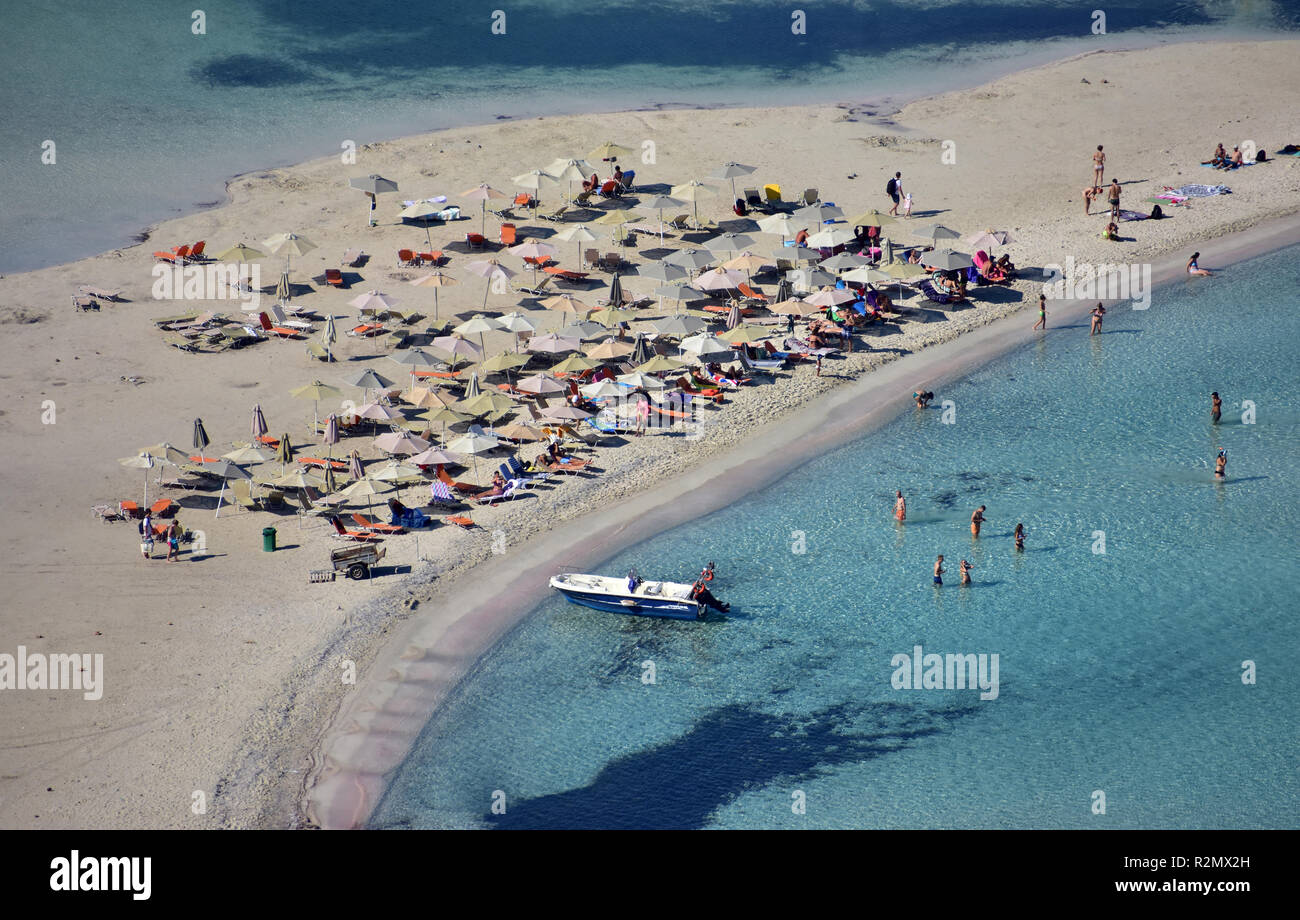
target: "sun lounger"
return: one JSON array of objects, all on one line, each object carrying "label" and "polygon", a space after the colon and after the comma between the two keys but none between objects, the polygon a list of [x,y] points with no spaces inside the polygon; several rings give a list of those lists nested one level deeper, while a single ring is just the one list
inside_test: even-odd
[{"label": "sun lounger", "polygon": [[375,534],[364,531],[359,531],[349,530],[345,528],[338,516],[330,516],[329,520],[334,527],[336,532],[335,536],[346,539],[358,542],[381,542],[383,538]]},{"label": "sun lounger", "polygon": [[327,283],[335,287],[340,288],[344,287],[344,280],[340,269],[327,268],[324,273],[324,278]]},{"label": "sun lounger", "polygon": [[589,277],[589,273],[564,269],[557,266],[547,266],[541,269],[550,276],[562,281],[575,284],[585,282]]},{"label": "sun lounger", "polygon": [[409,267],[419,266],[420,260],[415,251],[408,249],[399,249],[397,253],[398,262],[400,266]]},{"label": "sun lounger", "polygon": [[349,249],[344,254],[341,261],[343,266],[350,267],[357,267],[365,257],[365,253],[360,249]]},{"label": "sun lounger", "polygon": [[570,208],[570,205],[562,205],[547,213],[538,213],[537,217],[541,219],[553,222],[561,222],[565,220],[565,215]]},{"label": "sun lounger", "polygon": [[425,252],[418,252],[417,255],[422,263],[433,265],[439,265],[443,261],[444,255],[443,251],[436,250]]},{"label": "sun lounger", "polygon": [[369,532],[396,534],[403,534],[407,531],[403,526],[381,523],[370,519],[364,515],[359,513],[352,513],[351,516],[356,525],[364,531]]},{"label": "sun lounger", "polygon": [[176,513],[179,507],[175,502],[170,499],[164,498],[158,500],[149,508],[149,514],[155,517],[168,517]]},{"label": "sun lounger", "polygon": [[517,293],[535,296],[543,296],[547,293],[547,289],[555,277],[551,274],[548,274],[535,284],[532,284],[522,276],[516,279],[511,279],[511,287]]},{"label": "sun lounger", "polygon": [[371,337],[383,334],[388,331],[382,324],[374,323],[364,323],[347,331],[347,335],[354,337]]},{"label": "sun lounger", "polygon": [[487,242],[486,238],[482,234],[474,233],[466,233],[466,243],[471,250],[483,250],[486,246]]},{"label": "sun lounger", "polygon": [[762,304],[767,304],[770,302],[768,297],[756,290],[746,283],[740,283],[737,288],[740,294],[746,299]]},{"label": "sun lounger", "polygon": [[769,204],[780,204],[782,200],[782,194],[780,185],[775,183],[768,183],[763,188],[764,194]]},{"label": "sun lounger", "polygon": [[78,287],[78,292],[83,295],[97,299],[112,302],[116,302],[120,300],[122,291],[107,289],[89,285],[83,285]]},{"label": "sun lounger", "polygon": [[74,311],[81,312],[87,312],[91,310],[98,311],[100,308],[98,303],[94,297],[86,295],[72,295],[72,302],[74,307]]},{"label": "sun lounger", "polygon": [[517,242],[517,228],[515,224],[511,223],[503,223],[501,226],[499,240],[502,246],[514,246]]},{"label": "sun lounger", "polygon": [[292,338],[299,339],[304,337],[302,330],[286,326],[279,326],[272,323],[266,312],[261,312],[258,316],[261,326],[263,330],[280,338]]},{"label": "sun lounger", "polygon": [[475,522],[469,517],[461,515],[450,515],[443,519],[447,522],[459,526],[466,529],[471,529],[476,526]]},{"label": "sun lounger", "polygon": [[489,506],[501,501],[509,500],[514,497],[515,488],[514,481],[512,480],[507,482],[502,492],[493,494],[491,489],[479,493],[473,496],[469,496],[469,500],[473,503],[480,506],[488,505]]},{"label": "sun lounger", "polygon": [[189,255],[190,247],[186,245],[178,248],[173,252],[156,251],[152,254],[154,258],[160,261],[183,265],[186,258]]}]

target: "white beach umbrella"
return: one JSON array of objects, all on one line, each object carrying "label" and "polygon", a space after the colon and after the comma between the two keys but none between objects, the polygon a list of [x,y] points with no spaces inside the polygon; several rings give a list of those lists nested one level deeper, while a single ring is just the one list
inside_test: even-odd
[{"label": "white beach umbrella", "polygon": [[725,353],[729,353],[734,349],[729,343],[718,337],[707,333],[702,333],[682,339],[680,348],[685,352],[703,357],[708,355]]},{"label": "white beach umbrella", "polygon": [[491,200],[508,198],[509,196],[493,188],[485,183],[479,185],[462,193],[457,197],[467,200],[479,200],[481,207],[481,226],[480,233],[482,233],[485,227],[486,201]]},{"label": "white beach umbrella", "polygon": [[446,286],[454,286],[461,283],[454,278],[439,271],[434,271],[407,282],[412,286],[423,287],[430,287],[434,288],[435,323],[438,319],[438,288]]},{"label": "white beach umbrella", "polygon": [[827,226],[815,233],[810,234],[805,241],[808,248],[830,248],[842,245],[854,240],[855,236],[852,229],[846,223]]},{"label": "white beach umbrella", "polygon": [[741,164],[733,162],[726,162],[712,172],[709,177],[715,179],[730,180],[732,197],[736,198],[734,183],[736,178],[750,175],[756,171],[756,167]]}]

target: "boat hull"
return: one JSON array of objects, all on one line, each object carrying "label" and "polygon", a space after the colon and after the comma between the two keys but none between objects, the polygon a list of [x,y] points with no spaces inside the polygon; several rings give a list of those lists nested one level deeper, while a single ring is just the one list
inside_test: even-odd
[{"label": "boat hull", "polygon": [[664,592],[657,595],[627,592],[625,584],[620,589],[615,587],[618,581],[597,576],[576,576],[599,580],[600,584],[579,584],[568,580],[574,576],[558,576],[550,580],[551,586],[560,592],[571,603],[602,611],[637,616],[690,620],[703,619],[705,606],[687,597],[672,596],[673,589],[684,594],[683,588],[689,590],[689,586],[674,585],[670,583],[649,583],[638,588],[638,593],[646,587]]}]

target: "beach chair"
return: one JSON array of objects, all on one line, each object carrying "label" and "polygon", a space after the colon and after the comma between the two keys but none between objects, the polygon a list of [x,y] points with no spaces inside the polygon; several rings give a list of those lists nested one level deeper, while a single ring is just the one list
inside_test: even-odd
[{"label": "beach chair", "polygon": [[438,266],[442,261],[444,257],[444,251],[436,250],[425,252],[417,252],[417,258],[423,263]]},{"label": "beach chair", "polygon": [[340,269],[335,269],[327,268],[324,273],[325,282],[337,288],[342,288],[344,285],[344,280]]},{"label": "beach chair", "polygon": [[628,170],[623,173],[621,184],[622,190],[627,193],[632,192],[635,182],[636,174],[636,170]]},{"label": "beach chair", "polygon": [[691,229],[689,222],[690,214],[681,214],[675,216],[664,224],[678,231],[685,231]]},{"label": "beach chair", "polygon": [[473,496],[469,496],[469,499],[473,504],[481,506],[490,506],[495,504],[500,501],[508,500],[514,498],[515,486],[514,480],[509,480],[501,493],[493,495],[487,494],[488,490]]},{"label": "beach chair", "polygon": [[339,538],[350,540],[357,542],[382,542],[383,538],[375,534],[364,531],[356,531],[345,528],[338,516],[330,516],[329,520],[337,532],[333,535]]},{"label": "beach chair", "polygon": [[435,474],[437,479],[447,487],[452,492],[468,498],[472,498],[484,490],[478,485],[455,481],[446,471],[443,464],[437,464]]},{"label": "beach chair", "polygon": [[395,534],[402,534],[406,533],[406,528],[398,525],[387,524],[372,520],[360,513],[352,513],[351,516],[357,526],[368,532]]},{"label": "beach chair", "polygon": [[365,257],[365,253],[359,249],[349,249],[344,254],[341,261],[344,266],[349,267],[357,267]]},{"label": "beach chair", "polygon": [[753,209],[762,210],[766,209],[766,202],[761,198],[758,188],[745,188],[742,193],[747,206]]},{"label": "beach chair", "polygon": [[102,288],[91,285],[80,285],[77,292],[82,295],[91,297],[103,301],[116,302],[120,300],[122,292],[119,290]]},{"label": "beach chair", "polygon": [[511,223],[502,223],[500,230],[500,236],[499,238],[501,245],[507,247],[516,245],[517,239],[517,228],[515,224]]},{"label": "beach chair", "polygon": [[578,194],[573,200],[576,205],[588,205],[597,192],[589,189]]},{"label": "beach chair", "polygon": [[165,262],[183,265],[186,257],[188,256],[190,249],[189,245],[184,245],[171,252],[157,251],[153,252],[153,258]]},{"label": "beach chair", "polygon": [[534,296],[545,296],[551,283],[554,279],[554,275],[548,274],[535,284],[530,283],[527,279],[522,276],[510,279],[511,287],[516,293]]},{"label": "beach chair", "polygon": [[546,266],[541,269],[554,279],[570,284],[580,284],[586,282],[589,276],[587,272],[580,272],[564,269],[557,266]]},{"label": "beach chair", "polygon": [[203,261],[207,258],[204,254],[205,244],[206,240],[201,240],[192,246],[188,258],[192,261]]},{"label": "beach chair", "polygon": [[149,512],[151,516],[162,518],[169,517],[175,514],[179,507],[175,502],[170,499],[164,498],[158,500],[150,507]]},{"label": "beach chair", "polygon": [[120,516],[126,519],[141,517],[141,510],[139,504],[133,501],[121,501],[118,506]]},{"label": "beach chair", "polygon": [[810,188],[803,190],[802,199],[805,205],[814,205],[820,200],[819,191],[817,188]]},{"label": "beach chair", "polygon": [[472,250],[481,251],[486,247],[487,241],[483,235],[478,233],[466,232],[466,244]]},{"label": "beach chair", "polygon": [[600,253],[597,249],[586,249],[584,253],[583,265],[587,268],[599,268],[602,260]]},{"label": "beach chair", "polygon": [[98,311],[100,309],[98,303],[94,297],[86,295],[72,295],[72,301],[75,312],[86,312],[92,310]]},{"label": "beach chair", "polygon": [[780,185],[775,183],[770,183],[763,186],[763,191],[769,205],[775,205],[782,203],[782,194]]},{"label": "beach chair", "polygon": [[261,510],[259,502],[252,496],[250,481],[246,480],[232,480],[228,485],[228,492],[232,503],[248,511],[254,511]]},{"label": "beach chair", "polygon": [[471,529],[476,526],[475,522],[467,516],[461,515],[451,515],[443,519],[448,523],[454,524],[465,529]]},{"label": "beach chair", "polygon": [[410,267],[419,265],[419,258],[413,250],[407,249],[399,249],[397,253],[398,262],[400,266]]},{"label": "beach chair", "polygon": [[273,324],[265,311],[259,314],[259,321],[263,330],[280,338],[292,338],[299,339],[304,337],[303,332],[298,329],[286,326],[281,326]]},{"label": "beach chair", "polygon": [[765,305],[769,303],[769,298],[751,287],[745,283],[740,283],[737,288],[739,292],[746,300],[756,302]]},{"label": "beach chair", "polygon": [[566,203],[546,213],[538,213],[537,217],[541,219],[553,222],[561,222],[565,220],[565,215],[570,208]]},{"label": "beach chair", "polygon": [[368,338],[383,334],[388,330],[380,323],[364,323],[347,331],[347,335],[354,337]]}]

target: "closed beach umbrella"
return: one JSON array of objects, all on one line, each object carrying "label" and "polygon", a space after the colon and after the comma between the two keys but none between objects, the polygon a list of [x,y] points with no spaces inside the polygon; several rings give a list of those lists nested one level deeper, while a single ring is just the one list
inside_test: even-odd
[{"label": "closed beach umbrella", "polygon": [[293,462],[294,451],[287,431],[281,437],[278,444],[275,457],[276,461],[280,463],[282,468]]},{"label": "closed beach umbrella", "polygon": [[460,283],[456,279],[439,271],[435,271],[419,277],[409,282],[412,286],[423,287],[432,287],[434,291],[435,321],[438,321],[438,288],[445,286],[453,286]]},{"label": "closed beach umbrella", "polygon": [[463,399],[469,399],[478,396],[481,392],[481,388],[479,382],[478,373],[471,373],[470,378],[464,389]]},{"label": "closed beach umbrella", "polygon": [[[322,443],[330,447],[326,457],[332,458],[332,447],[340,441],[340,435],[337,414],[332,414],[328,417],[326,426],[322,436]],[[330,464],[327,464],[327,469],[332,468]]]},{"label": "closed beach umbrella", "polygon": [[607,298],[610,305],[616,308],[622,305],[624,301],[624,297],[620,273],[615,272],[611,280],[609,291]]},{"label": "closed beach umbrella", "polygon": [[252,410],[251,421],[251,431],[253,443],[257,443],[259,439],[267,433],[268,429],[260,404],[256,404]]},{"label": "closed beach umbrella", "polygon": [[327,354],[327,363],[332,361],[332,344],[337,341],[337,334],[333,314],[328,314],[326,318],[322,333],[322,340],[326,348]]},{"label": "closed beach umbrella", "polygon": [[732,300],[727,315],[725,325],[728,330],[735,328],[740,324],[741,317],[739,301]]},{"label": "closed beach umbrella", "polygon": [[732,198],[735,199],[735,179],[741,177],[750,175],[756,171],[756,167],[746,165],[733,162],[728,162],[723,164],[710,173],[710,178],[726,180],[730,180]]},{"label": "closed beach umbrella", "polygon": [[643,333],[639,332],[635,335],[633,344],[634,348],[630,358],[633,365],[641,364],[651,359],[655,353],[650,344]]},{"label": "closed beach umbrella", "polygon": [[360,480],[363,476],[363,467],[361,459],[357,450],[352,450],[349,456],[348,465],[348,472],[350,477],[355,480]]},{"label": "closed beach umbrella", "polygon": [[486,200],[503,199],[510,197],[484,183],[462,193],[458,197],[467,200],[479,200],[481,207],[481,234],[485,226]]},{"label": "closed beach umbrella", "polygon": [[201,418],[195,418],[193,428],[193,438],[192,443],[196,453],[201,455],[210,442]]},{"label": "closed beach umbrella", "polygon": [[783,276],[778,282],[776,293],[773,299],[778,302],[789,300],[793,297],[793,289],[790,280]]},{"label": "closed beach umbrella", "polygon": [[276,295],[277,303],[282,305],[289,300],[291,291],[289,279],[289,273],[286,271],[281,273],[279,281],[276,288]]}]

